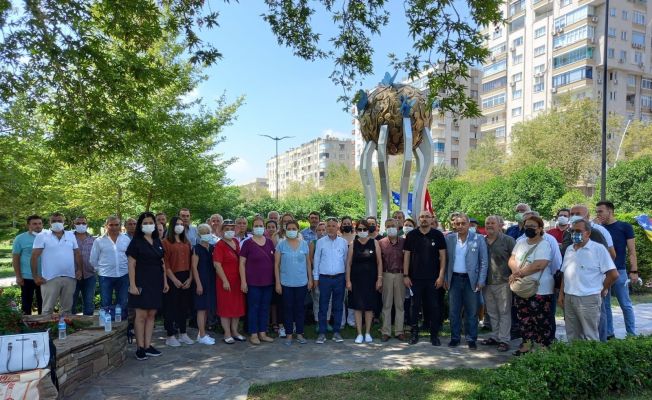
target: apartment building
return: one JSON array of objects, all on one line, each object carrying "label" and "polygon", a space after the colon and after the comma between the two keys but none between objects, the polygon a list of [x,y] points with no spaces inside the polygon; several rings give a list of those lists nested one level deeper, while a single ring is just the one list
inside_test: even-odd
[{"label": "apartment building", "polygon": [[[602,79],[605,56],[603,41],[607,40],[608,87],[607,91],[608,111],[632,119],[652,120],[652,57],[647,0],[612,0],[607,11],[604,0],[519,0],[502,5],[507,24],[488,27],[485,32],[489,36],[486,45],[492,54],[482,67],[481,107],[484,118],[481,128],[482,135],[494,135],[498,142],[509,146],[512,126],[536,115],[552,106],[558,96],[568,93],[575,98],[602,99]],[[604,33],[607,14],[609,19],[607,38]]]}]

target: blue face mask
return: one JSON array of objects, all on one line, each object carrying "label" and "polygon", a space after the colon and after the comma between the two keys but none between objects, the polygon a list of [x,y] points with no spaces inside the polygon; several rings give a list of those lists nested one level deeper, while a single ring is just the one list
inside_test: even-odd
[{"label": "blue face mask", "polygon": [[574,244],[578,244],[582,243],[583,239],[583,234],[580,232],[573,232],[571,236],[572,240],[572,241]]}]

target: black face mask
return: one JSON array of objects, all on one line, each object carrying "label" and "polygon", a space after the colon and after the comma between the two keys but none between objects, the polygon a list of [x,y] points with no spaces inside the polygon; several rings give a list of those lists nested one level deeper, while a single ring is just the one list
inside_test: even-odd
[{"label": "black face mask", "polygon": [[341,227],[341,231],[344,233],[351,233],[353,229],[353,227],[348,225]]},{"label": "black face mask", "polygon": [[532,228],[526,228],[524,234],[525,232],[526,237],[530,238],[534,238],[537,234],[536,235],[536,230]]},{"label": "black face mask", "polygon": [[370,225],[368,228],[369,233],[374,233],[376,230],[376,226],[374,225]]}]

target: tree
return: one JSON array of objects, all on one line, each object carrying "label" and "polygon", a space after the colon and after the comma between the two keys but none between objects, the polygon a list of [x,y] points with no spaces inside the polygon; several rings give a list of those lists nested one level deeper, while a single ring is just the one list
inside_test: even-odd
[{"label": "tree", "polygon": [[652,148],[649,143],[652,143],[652,126],[649,122],[633,121],[626,132],[621,151],[621,156],[625,159],[633,159],[648,156],[652,156]]},{"label": "tree", "polygon": [[652,198],[649,193],[652,193],[652,157],[646,156],[640,158],[624,161],[620,161],[612,168],[608,171],[607,178],[607,196],[617,207],[619,212],[649,212],[652,208]]},{"label": "tree", "polygon": [[588,205],[591,203],[591,199],[585,196],[583,192],[577,189],[571,189],[565,193],[553,204],[552,209],[555,213],[560,209],[565,208],[570,208],[574,205],[579,204],[583,204]]},{"label": "tree", "polygon": [[[470,78],[470,67],[483,62],[489,51],[484,46],[483,27],[504,22],[499,8],[503,1],[495,0],[469,1],[462,6],[453,2],[439,1],[404,0],[405,15],[412,43],[412,52],[400,59],[393,54],[389,55],[392,65],[407,72],[410,78],[415,78],[427,71],[428,87],[431,104],[437,101],[441,110],[450,111],[464,117],[476,117],[481,114],[477,103],[465,93],[464,78]],[[372,61],[373,49],[371,45],[372,37],[379,36],[390,21],[390,14],[387,8],[390,2],[386,0],[371,0],[367,1],[345,0],[342,4],[327,0],[309,2],[305,0],[265,0],[270,9],[264,16],[281,45],[285,45],[293,49],[296,56],[308,60],[333,59],[335,68],[330,77],[332,81],[343,88],[344,93],[340,98],[349,109],[351,91],[364,77],[375,73]],[[331,17],[337,31],[328,41],[333,48],[323,48],[321,41],[322,35],[313,28],[312,18],[319,9]]]},{"label": "tree", "polygon": [[557,212],[554,208],[555,202],[564,194],[566,187],[562,173],[559,169],[548,168],[544,163],[540,162],[515,171],[509,176],[507,182],[511,196],[511,209],[518,203],[523,202],[529,204],[532,209],[537,211],[544,218],[550,218]]},{"label": "tree", "polygon": [[483,219],[490,215],[496,214],[505,216],[510,215],[514,205],[514,195],[508,179],[503,177],[494,177],[488,181],[470,187],[464,192],[461,202],[461,210],[473,215],[480,219]]},{"label": "tree", "polygon": [[496,176],[501,175],[506,163],[507,158],[505,154],[505,150],[498,145],[494,136],[486,135],[478,142],[477,147],[470,150],[467,156],[467,169],[463,175],[463,179],[472,182],[482,182],[490,179]]}]

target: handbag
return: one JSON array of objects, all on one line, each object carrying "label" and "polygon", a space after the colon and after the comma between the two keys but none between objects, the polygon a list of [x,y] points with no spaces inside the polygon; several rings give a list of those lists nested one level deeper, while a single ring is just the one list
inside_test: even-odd
[{"label": "handbag", "polygon": [[37,369],[47,367],[50,358],[49,337],[49,331],[41,332],[0,336],[0,374],[4,374]]},{"label": "handbag", "polygon": [[[522,298],[526,299],[531,297],[535,295],[538,289],[541,277],[544,271],[541,271],[539,279],[535,280],[528,277],[519,278],[510,284],[510,288],[514,294]],[[538,247],[538,243],[528,251],[525,255],[518,270],[523,269],[525,265],[530,254]]]}]

